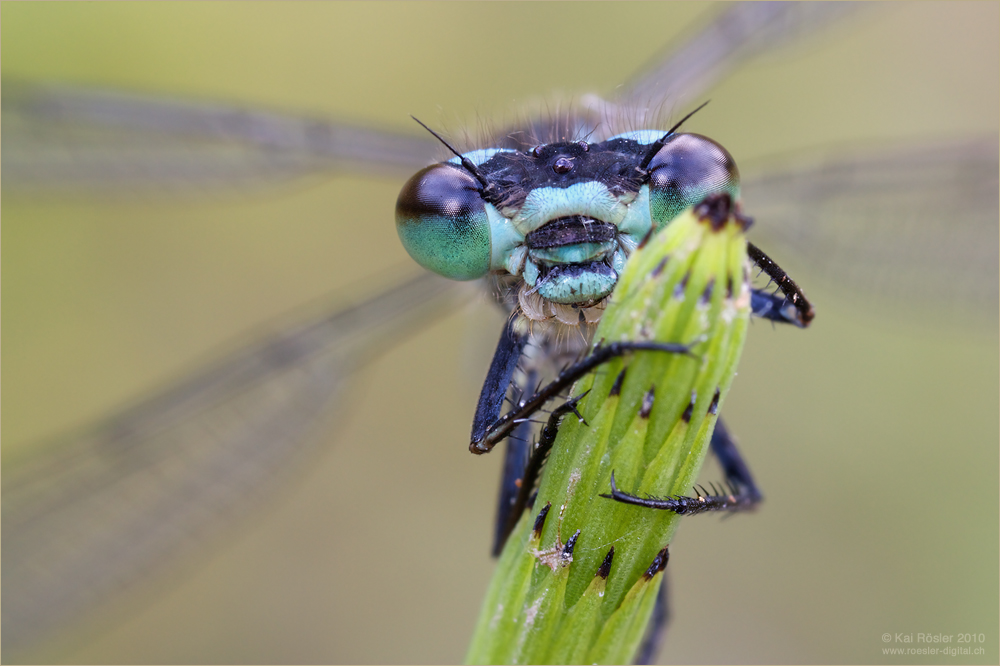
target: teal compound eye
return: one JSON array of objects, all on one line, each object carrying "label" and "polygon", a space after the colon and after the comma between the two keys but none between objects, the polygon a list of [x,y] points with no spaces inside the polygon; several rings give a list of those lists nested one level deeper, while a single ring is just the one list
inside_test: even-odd
[{"label": "teal compound eye", "polygon": [[661,148],[648,164],[650,196],[650,213],[655,227],[661,228],[687,208],[700,202],[711,194],[726,192],[735,200],[739,198],[739,173],[733,158],[719,143],[700,135],[684,133],[675,135]]},{"label": "teal compound eye", "polygon": [[412,258],[425,268],[448,278],[458,280],[472,280],[486,275],[490,268],[491,252],[490,226],[485,203],[480,192],[480,183],[464,168],[447,163],[439,163],[419,171],[404,185],[397,200],[396,211],[397,231],[403,245]]}]

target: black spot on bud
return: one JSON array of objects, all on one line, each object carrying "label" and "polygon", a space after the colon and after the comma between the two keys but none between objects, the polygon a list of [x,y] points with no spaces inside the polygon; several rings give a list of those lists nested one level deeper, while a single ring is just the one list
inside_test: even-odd
[{"label": "black spot on bud", "polygon": [[614,556],[614,548],[612,545],[598,570],[596,575],[606,580],[608,578]]},{"label": "black spot on bud", "polygon": [[639,413],[641,418],[648,419],[651,413],[653,407],[655,395],[655,384],[647,391],[643,397]]},{"label": "black spot on bud", "polygon": [[669,558],[669,554],[668,547],[664,547],[656,556],[653,560],[650,566],[645,573],[644,577],[647,581],[652,579],[657,573],[661,572],[666,568]]},{"label": "black spot on bud", "polygon": [[533,531],[534,535],[536,538],[540,537],[548,513],[551,508],[551,502],[548,502],[539,513],[535,520]]},{"label": "black spot on bud", "polygon": [[669,255],[662,258],[660,262],[655,266],[651,273],[651,277],[655,278],[659,276],[663,271],[667,264],[669,259]]},{"label": "black spot on bud", "polygon": [[638,245],[636,249],[641,249],[645,247],[654,234],[655,230],[655,226],[647,232]]},{"label": "black spot on bud", "polygon": [[720,389],[717,387],[714,393],[713,398],[708,409],[708,414],[712,415],[716,415],[718,410],[718,406],[720,398]]},{"label": "black spot on bud", "polygon": [[699,300],[699,305],[705,305],[709,303],[712,297],[714,290],[715,283],[715,279],[713,276],[708,282]]},{"label": "black spot on bud", "polygon": [[570,538],[565,545],[563,549],[562,555],[564,559],[571,559],[573,554],[574,549],[579,536],[580,536],[581,530],[578,529]]},{"label": "black spot on bud", "polygon": [[709,223],[713,231],[720,231],[728,221],[734,206],[731,196],[726,192],[719,193],[710,195],[695,207],[694,213],[701,221]]},{"label": "black spot on bud", "polygon": [[683,299],[684,297],[687,284],[690,278],[690,271],[685,274],[681,280],[677,285],[674,290],[672,296],[676,299]]},{"label": "black spot on bud", "polygon": [[692,415],[694,404],[696,400],[696,392],[692,390],[692,395],[691,400],[686,408],[682,414],[681,419],[686,423],[690,423]]}]

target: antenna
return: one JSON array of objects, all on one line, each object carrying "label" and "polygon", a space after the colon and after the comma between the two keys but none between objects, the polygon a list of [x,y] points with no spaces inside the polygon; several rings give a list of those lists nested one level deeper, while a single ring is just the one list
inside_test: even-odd
[{"label": "antenna", "polygon": [[672,136],[677,129],[685,122],[708,104],[710,100],[706,101],[686,115],[666,132],[662,137],[652,144],[639,166],[640,170],[645,171],[651,161],[659,151],[665,144],[668,138]]},{"label": "antenna", "polygon": [[411,118],[438,140],[450,151],[461,160],[462,166],[472,174],[483,187],[482,196],[493,204],[494,185],[487,180],[473,163],[466,157],[460,153],[443,138],[437,133],[411,114]]}]

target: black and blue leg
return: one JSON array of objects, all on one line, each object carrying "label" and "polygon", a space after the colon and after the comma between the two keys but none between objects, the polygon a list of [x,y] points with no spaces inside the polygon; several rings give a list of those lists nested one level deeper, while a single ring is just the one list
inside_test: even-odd
[{"label": "black and blue leg", "polygon": [[815,316],[814,308],[796,282],[779,266],[758,247],[748,241],[747,246],[748,257],[777,286],[780,293],[770,293],[761,289],[753,289],[751,296],[751,309],[754,316],[782,323],[788,323],[801,328],[808,327]]},{"label": "black and blue leg", "polygon": [[[515,373],[528,341],[528,336],[517,333],[514,327],[514,318],[510,317],[504,326],[482,388],[473,421],[471,439],[475,441],[484,437],[493,423],[499,419],[503,403],[508,394],[513,394],[519,406],[537,380],[535,371],[526,372],[516,382]],[[512,518],[516,498],[528,465],[534,426],[527,420],[519,423],[507,439],[496,514],[493,554],[498,555],[509,533],[506,526],[518,518]]]}]

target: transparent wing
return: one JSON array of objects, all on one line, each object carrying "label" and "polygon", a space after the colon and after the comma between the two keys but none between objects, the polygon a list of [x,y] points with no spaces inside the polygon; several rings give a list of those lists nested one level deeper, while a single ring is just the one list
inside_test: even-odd
[{"label": "transparent wing", "polygon": [[[427,136],[366,127],[361,125],[213,103],[182,102],[148,96],[57,85],[6,80],[2,102],[3,157],[3,194],[93,194],[124,196],[160,191],[185,193],[282,181],[339,170],[395,174],[404,177],[440,156],[439,145]],[[748,58],[805,36],[850,10],[850,3],[750,3],[734,5],[690,38],[665,50],[665,54],[617,95],[617,105],[590,98],[603,118],[624,118],[619,107],[645,115],[644,109],[661,110],[667,100],[675,108],[683,108]]]},{"label": "transparent wing", "polygon": [[440,315],[442,308],[456,303],[465,289],[459,284],[426,273],[364,303],[306,323],[241,350],[229,358],[81,434],[36,450],[23,464],[4,464],[2,496],[3,634],[5,655],[141,577],[154,565],[178,554],[217,526],[217,519],[244,513],[267,488],[277,472],[301,454],[311,440],[310,435],[353,369],[407,331]]},{"label": "transparent wing", "polygon": [[[754,232],[775,256],[785,255],[809,271],[828,277],[842,289],[850,289],[862,299],[873,298],[878,308],[898,303],[904,307],[932,299],[940,312],[977,310],[992,317],[998,303],[998,152],[996,135],[968,140],[927,142],[902,148],[889,146],[865,151],[838,150],[744,166],[743,190],[746,208],[760,222]],[[673,108],[687,108],[738,65],[822,29],[859,8],[854,3],[761,3],[736,4],[686,41],[670,47],[668,58],[654,61],[616,95],[618,106],[635,109],[634,113],[655,112],[668,101]]]},{"label": "transparent wing", "polygon": [[997,136],[903,147],[885,147],[826,156],[815,154],[748,167],[743,189],[746,208],[759,222],[752,232],[780,262],[783,257],[866,300],[874,296],[877,307],[908,306],[934,301],[937,313],[946,316],[955,311],[972,309],[995,319],[999,297],[996,277],[1000,269],[1000,235],[998,201],[1000,194],[1000,151]]},{"label": "transparent wing", "polygon": [[641,111],[648,109],[655,112],[668,103],[675,109],[684,109],[694,103],[728,74],[751,58],[779,48],[823,28],[857,8],[856,3],[825,2],[754,2],[735,4],[681,43],[671,45],[648,66],[644,68],[615,95],[615,104],[623,108]]},{"label": "transparent wing", "polygon": [[103,195],[124,195],[153,190],[197,191],[211,188],[245,186],[262,182],[277,182],[310,175],[346,170],[405,176],[433,161],[438,145],[426,137],[344,123],[216,104],[187,102],[76,87],[5,81],[2,105],[3,154],[2,159],[4,194],[99,193]]}]

